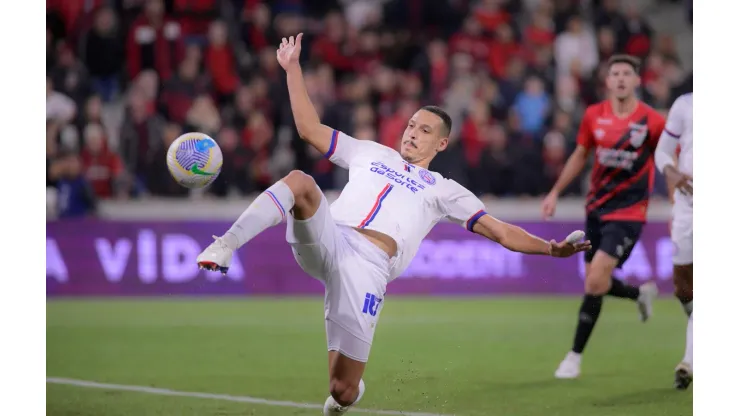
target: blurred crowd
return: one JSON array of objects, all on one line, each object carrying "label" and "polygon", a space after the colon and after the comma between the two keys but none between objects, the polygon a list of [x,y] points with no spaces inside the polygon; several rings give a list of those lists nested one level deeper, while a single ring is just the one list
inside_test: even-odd
[{"label": "blurred crowd", "polygon": [[[260,192],[293,168],[310,172],[323,189],[341,189],[348,177],[298,138],[293,123],[284,76],[274,57],[281,37],[305,32],[302,58],[308,91],[324,123],[356,137],[396,147],[409,117],[423,104],[442,105],[453,117],[452,145],[433,162],[432,169],[465,185],[478,194],[502,196],[539,196],[550,189],[575,145],[575,135],[585,107],[604,98],[605,60],[614,53],[628,53],[643,59],[641,99],[665,113],[677,95],[693,88],[691,75],[682,64],[674,37],[656,33],[642,13],[640,1],[596,0],[47,0],[47,189],[55,193],[61,216],[80,216],[94,212],[97,200],[109,198],[186,197],[190,191],[177,185],[168,174],[164,156],[170,143],[185,131],[201,131],[217,139],[225,156],[223,171],[205,195],[219,197]],[[577,181],[566,193],[582,194],[582,183]],[[691,20],[691,5],[688,1],[686,19]]]}]

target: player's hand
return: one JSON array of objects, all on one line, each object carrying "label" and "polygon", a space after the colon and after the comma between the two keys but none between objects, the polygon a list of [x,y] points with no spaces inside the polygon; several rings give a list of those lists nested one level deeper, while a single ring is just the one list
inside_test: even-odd
[{"label": "player's hand", "polygon": [[287,71],[291,66],[298,65],[301,49],[301,42],[303,33],[299,33],[296,37],[291,36],[287,39],[282,37],[282,42],[277,51],[277,59],[282,68]]},{"label": "player's hand", "polygon": [[554,215],[559,196],[556,192],[552,191],[545,198],[542,204],[542,214],[544,219],[549,220]]},{"label": "player's hand", "polygon": [[676,189],[683,194],[687,196],[693,196],[693,179],[692,177],[680,172],[676,169],[670,166],[665,168],[665,172],[666,180],[670,188]]},{"label": "player's hand", "polygon": [[575,231],[569,235],[566,239],[559,243],[554,240],[550,240],[550,255],[554,257],[569,257],[579,252],[590,250],[592,246],[590,240],[580,241],[584,236],[586,234],[581,231]]}]

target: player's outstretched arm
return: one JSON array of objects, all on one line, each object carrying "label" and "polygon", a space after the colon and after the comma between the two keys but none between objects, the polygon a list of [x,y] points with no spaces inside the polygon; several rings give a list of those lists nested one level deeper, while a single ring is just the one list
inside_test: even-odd
[{"label": "player's outstretched arm", "polygon": [[504,247],[512,251],[528,254],[548,255],[556,257],[569,257],[579,252],[588,250],[592,247],[590,241],[579,242],[585,234],[581,231],[577,231],[568,236],[563,242],[557,242],[554,240],[549,241],[544,240],[529,233],[520,227],[500,221],[489,215],[483,215],[473,226],[472,231],[502,245]]},{"label": "player's outstretched arm", "polygon": [[277,51],[277,59],[287,74],[287,83],[291,107],[293,115],[299,136],[325,155],[329,151],[331,144],[333,129],[321,124],[319,117],[308,95],[299,61],[303,33],[299,33],[294,39],[292,35],[289,39],[283,38],[280,46]]}]

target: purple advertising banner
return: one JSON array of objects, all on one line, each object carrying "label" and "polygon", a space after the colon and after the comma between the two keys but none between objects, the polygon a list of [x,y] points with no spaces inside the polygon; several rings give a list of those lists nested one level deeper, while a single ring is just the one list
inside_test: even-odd
[{"label": "purple advertising banner", "polygon": [[[286,242],[284,225],[269,229],[243,247],[235,257],[227,276],[197,269],[195,258],[212,240],[210,235],[223,233],[230,225],[222,222],[118,222],[85,220],[47,223],[46,261],[47,296],[230,295],[290,295],[323,294],[323,285],[305,274],[296,263]],[[393,281],[388,288],[389,294],[424,295],[447,295],[582,294],[584,270],[582,256],[562,259],[513,253],[454,224],[442,222],[433,229],[404,275]],[[634,283],[656,280],[663,293],[671,293],[672,247],[666,223],[647,224],[629,260],[616,276]],[[580,223],[525,222],[517,224],[544,238],[562,239],[572,230],[584,228]]]}]

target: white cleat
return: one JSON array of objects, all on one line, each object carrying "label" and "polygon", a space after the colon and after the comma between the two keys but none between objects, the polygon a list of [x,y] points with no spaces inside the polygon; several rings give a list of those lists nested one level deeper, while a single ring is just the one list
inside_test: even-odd
[{"label": "white cleat", "polygon": [[324,416],[340,416],[345,414],[349,410],[350,406],[342,406],[337,403],[334,398],[330,395],[327,399],[324,406],[323,413]]},{"label": "white cleat", "polygon": [[225,275],[229,268],[233,254],[233,250],[226,246],[226,244],[221,237],[212,236],[215,241],[211,244],[198,256],[196,260],[200,269],[205,269],[211,271],[219,271]]},{"label": "white cleat", "polygon": [[648,320],[652,315],[652,310],[653,302],[658,294],[658,289],[657,285],[653,282],[649,282],[644,284],[639,287],[640,293],[637,302],[638,309],[640,316],[641,321],[644,322]]},{"label": "white cleat", "polygon": [[555,372],[555,377],[559,379],[574,379],[580,377],[581,367],[581,355],[573,352],[570,350]]}]

